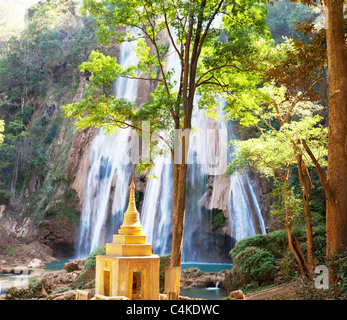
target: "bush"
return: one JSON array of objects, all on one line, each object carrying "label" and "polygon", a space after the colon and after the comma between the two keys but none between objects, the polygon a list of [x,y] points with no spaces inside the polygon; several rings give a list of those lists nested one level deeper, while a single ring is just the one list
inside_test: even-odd
[{"label": "bush", "polygon": [[288,247],[288,239],[287,234],[285,230],[279,230],[270,233],[264,236],[266,239],[266,244],[264,248],[265,249],[273,254],[276,259],[277,259],[281,258]]},{"label": "bush", "polygon": [[[239,240],[229,254],[233,262],[233,270],[226,275],[226,286],[228,289],[235,290],[241,287],[244,289],[252,289],[259,285],[265,285],[273,282],[278,269],[284,280],[288,281],[294,277],[298,271],[296,259],[288,246],[288,238],[285,230],[278,230],[265,235],[257,235]],[[320,225],[313,228],[313,234],[314,254],[316,262],[325,264],[326,231],[325,226]],[[293,234],[299,242],[303,252],[306,256],[306,230],[304,226],[293,227]]]},{"label": "bush", "polygon": [[248,247],[242,252],[237,255],[234,260],[234,268],[239,269],[247,283],[255,282],[259,285],[268,284],[272,282],[274,277],[274,269],[277,263],[273,255],[269,252],[265,250],[255,247]]},{"label": "bush", "polygon": [[230,251],[229,255],[233,261],[235,261],[234,260],[236,256],[247,248],[252,246],[253,247],[263,247],[265,240],[265,236],[260,234],[258,234],[258,235],[250,237],[245,238],[236,243],[235,247]]},{"label": "bush", "polygon": [[280,260],[279,265],[284,281],[288,281],[292,279],[296,274],[297,270],[296,265],[297,267],[297,263],[295,258],[289,247],[285,250],[285,251],[282,259]]},{"label": "bush", "polygon": [[276,274],[277,262],[273,254],[263,249],[253,246],[246,248],[235,256],[233,260],[233,266],[232,270],[226,273],[224,285],[228,291],[236,290],[241,288],[245,291],[256,288],[259,286],[264,286],[273,284],[274,278]]},{"label": "bush", "polygon": [[106,253],[106,247],[104,246],[99,246],[101,247],[97,247],[88,257],[88,259],[84,266],[85,269],[95,269],[96,263],[95,257],[98,255],[105,255]]}]

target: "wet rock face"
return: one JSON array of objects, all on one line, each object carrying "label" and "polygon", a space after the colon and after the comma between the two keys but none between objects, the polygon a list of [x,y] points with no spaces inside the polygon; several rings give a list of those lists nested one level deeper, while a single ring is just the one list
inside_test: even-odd
[{"label": "wet rock face", "polygon": [[75,240],[76,226],[67,216],[63,216],[59,222],[55,220],[44,220],[40,222],[37,228],[29,238],[29,240],[36,241],[49,247],[52,251],[54,257],[64,259],[72,256],[74,252],[74,244]]},{"label": "wet rock face", "polygon": [[90,150],[92,142],[97,132],[97,130],[93,128],[88,128],[90,129],[83,130],[74,141],[72,148],[70,150],[68,157],[67,169],[70,177],[74,177],[70,188],[76,192],[75,196],[73,200],[73,206],[76,211],[81,212],[84,193],[85,188],[87,181],[90,164]]},{"label": "wet rock face", "polygon": [[38,259],[44,262],[52,262],[57,260],[53,256],[53,250],[48,246],[37,241],[34,241],[27,244],[20,241],[16,238],[8,248],[0,254],[0,260],[2,263],[19,264],[26,264],[30,263],[34,259]]}]

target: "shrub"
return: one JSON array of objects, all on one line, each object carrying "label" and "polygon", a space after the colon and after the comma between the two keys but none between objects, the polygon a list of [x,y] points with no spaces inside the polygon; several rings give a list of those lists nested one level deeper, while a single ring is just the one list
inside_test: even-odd
[{"label": "shrub", "polygon": [[297,269],[297,263],[295,258],[289,247],[285,250],[285,251],[282,259],[281,259],[279,263],[280,269],[282,273],[283,278],[285,281],[289,281],[291,279],[296,275]]},{"label": "shrub", "polygon": [[97,247],[88,257],[88,259],[84,266],[84,268],[89,269],[95,269],[96,263],[95,257],[98,255],[105,255],[106,253],[106,247],[104,246],[99,246],[101,247]]},{"label": "shrub", "polygon": [[285,230],[279,230],[270,233],[264,236],[266,240],[266,244],[264,248],[266,250],[272,253],[276,259],[278,259],[282,257],[288,246],[288,239],[287,234]]},{"label": "shrub", "polygon": [[10,257],[13,257],[15,253],[15,247],[12,245],[11,245],[4,250],[4,255],[6,255]]},{"label": "shrub", "polygon": [[234,264],[233,269],[236,267],[242,275],[246,283],[250,283],[254,282],[258,285],[268,284],[272,282],[274,277],[274,269],[277,263],[273,255],[269,252],[265,250],[255,247],[248,247],[243,251],[236,256],[234,260]]},{"label": "shrub", "polygon": [[229,254],[233,261],[237,255],[249,247],[263,247],[265,240],[265,236],[260,234],[258,234],[258,235],[250,237],[245,238],[236,243],[235,247],[231,250]]}]

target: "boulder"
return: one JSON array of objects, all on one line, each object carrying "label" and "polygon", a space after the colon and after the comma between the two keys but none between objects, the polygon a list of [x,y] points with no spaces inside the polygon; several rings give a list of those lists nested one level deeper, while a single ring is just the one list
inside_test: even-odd
[{"label": "boulder", "polygon": [[71,285],[76,279],[78,275],[77,273],[73,272],[69,272],[69,273],[64,270],[60,270],[58,271],[54,271],[47,273],[45,273],[44,277],[48,282],[52,284],[52,288],[55,289],[61,287],[66,287]]},{"label": "boulder", "polygon": [[233,299],[242,300],[246,300],[246,298],[242,291],[243,290],[234,290],[236,291],[231,291],[229,294],[229,298]]},{"label": "boulder", "polygon": [[78,270],[82,270],[84,265],[87,260],[87,258],[83,258],[85,259],[78,259],[72,260],[64,264],[64,270],[65,270],[69,272]]},{"label": "boulder", "polygon": [[42,261],[42,260],[34,258],[34,259],[29,262],[28,267],[29,268],[45,268],[45,264]]}]

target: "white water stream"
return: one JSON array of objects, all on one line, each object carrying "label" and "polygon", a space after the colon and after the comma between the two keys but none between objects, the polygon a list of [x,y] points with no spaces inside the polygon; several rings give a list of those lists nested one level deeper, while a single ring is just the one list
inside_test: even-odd
[{"label": "white water stream", "polygon": [[[130,181],[133,169],[128,152],[130,129],[121,129],[116,134],[107,136],[101,129],[94,140],[92,146],[92,157],[84,199],[80,225],[80,232],[77,253],[78,257],[88,255],[93,249],[110,241],[111,237],[117,230],[123,219],[123,214],[127,205]],[[221,174],[211,164],[211,155],[216,154],[215,146],[219,143],[219,157],[232,152],[226,147],[231,135],[231,128],[224,120],[221,113],[217,122],[205,116],[204,112],[198,109],[195,101],[195,110],[193,115],[192,124],[197,130],[191,138],[189,157],[192,163],[188,165],[186,211],[183,250],[183,261],[211,261],[216,258],[211,254],[215,247],[214,240],[209,230],[212,219],[213,211],[201,205],[201,201],[207,189],[212,187],[212,194],[209,201],[213,204],[214,190],[214,183]],[[160,255],[171,252],[172,222],[173,170],[170,159],[162,156],[156,159],[154,170],[150,173],[159,178],[148,178],[141,213],[141,221],[147,236],[147,242],[152,244],[153,252]],[[235,241],[256,234],[256,222],[260,225],[262,234],[266,232],[264,222],[252,186],[246,173],[237,173],[230,177],[230,189],[224,191],[228,193],[228,211],[230,227],[231,240],[224,250],[228,252]],[[135,101],[137,94],[137,81],[124,78],[118,78],[115,85],[115,98],[125,98],[131,101]],[[120,63],[123,67],[136,64],[137,60],[132,43],[125,43],[121,45]],[[175,69],[175,78],[179,78],[180,66],[176,55],[171,48],[168,58],[167,69]],[[218,132],[216,136],[208,134]]]},{"label": "white water stream", "polygon": [[[91,161],[84,198],[81,217],[79,238],[77,252],[77,256],[83,256],[87,255],[98,246],[104,245],[106,241],[110,240],[110,236],[115,232],[115,228],[120,225],[123,219],[123,213],[126,208],[129,194],[129,185],[133,167],[128,153],[129,149],[128,142],[129,144],[130,129],[120,129],[115,134],[107,135],[100,129],[92,144],[91,153]],[[115,84],[115,98],[124,98],[130,101],[135,101],[137,94],[137,80],[122,78],[118,78]],[[133,43],[125,43],[121,46],[120,59],[120,63],[124,68],[137,63],[137,59],[136,54],[133,49]]]}]

